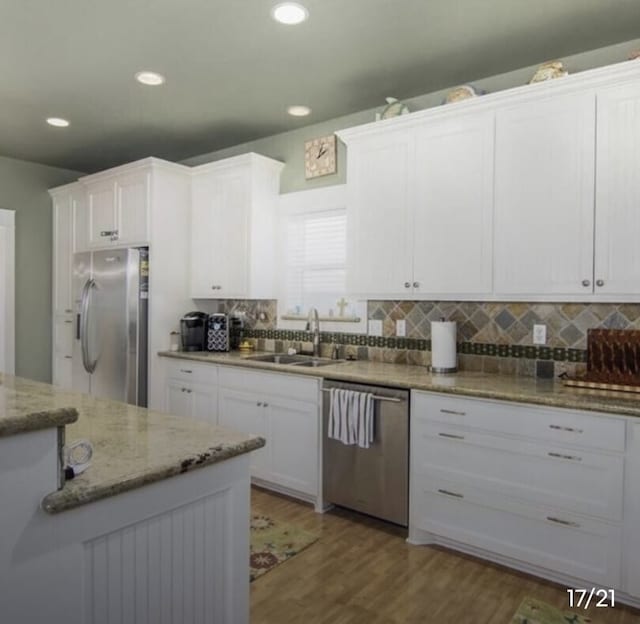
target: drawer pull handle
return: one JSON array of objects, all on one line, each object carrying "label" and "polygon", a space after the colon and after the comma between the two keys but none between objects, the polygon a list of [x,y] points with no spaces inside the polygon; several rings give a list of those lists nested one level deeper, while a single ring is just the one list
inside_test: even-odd
[{"label": "drawer pull handle", "polygon": [[579,523],[562,519],[557,517],[547,516],[547,520],[551,522],[565,526],[569,526],[571,527],[578,528],[581,526]]},{"label": "drawer pull handle", "polygon": [[576,456],[568,455],[555,452],[548,452],[548,456],[555,458],[557,458],[575,461],[582,461],[582,457]]},{"label": "drawer pull handle", "polygon": [[575,433],[582,434],[584,430],[576,428],[554,425],[548,425],[550,429],[562,431]]},{"label": "drawer pull handle", "polygon": [[440,409],[440,412],[444,414],[456,415],[461,416],[465,416],[466,412],[457,411],[448,409]]},{"label": "drawer pull handle", "polygon": [[67,324],[72,324],[73,322],[73,320],[65,320],[64,323]]},{"label": "drawer pull handle", "polygon": [[457,498],[463,499],[465,495],[458,493],[454,492],[444,489],[438,489],[438,492],[445,495]]},{"label": "drawer pull handle", "polygon": [[180,369],[180,372],[185,373],[191,374],[192,372],[192,370],[186,369]]},{"label": "drawer pull handle", "polygon": [[453,439],[462,440],[466,439],[465,438],[464,436],[460,435],[444,433],[439,432],[441,433],[437,434],[442,437]]},{"label": "drawer pull handle", "polygon": [[66,355],[65,354],[64,359],[72,359],[72,356],[68,355]]}]

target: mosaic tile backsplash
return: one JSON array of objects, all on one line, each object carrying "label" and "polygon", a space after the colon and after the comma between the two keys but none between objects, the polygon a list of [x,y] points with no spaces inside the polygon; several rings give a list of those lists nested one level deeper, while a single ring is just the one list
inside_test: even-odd
[{"label": "mosaic tile backsplash", "polygon": [[[368,301],[368,319],[382,320],[383,336],[377,337],[359,334],[321,332],[322,355],[330,356],[335,344],[339,345],[341,357],[352,356],[358,359],[422,365],[430,365],[430,321],[443,318],[458,322],[458,348],[460,369],[529,376],[551,376],[566,372],[571,375],[583,372],[586,360],[587,330],[591,328],[626,329],[640,329],[640,304],[532,303],[393,301]],[[309,341],[311,336],[305,331],[277,330],[277,302],[272,300],[227,300],[218,302],[218,310],[230,314],[245,313],[245,337],[255,341],[258,349],[282,351]],[[533,324],[547,325],[547,344],[543,346],[532,345]],[[395,337],[395,320],[406,319],[406,338]]]}]

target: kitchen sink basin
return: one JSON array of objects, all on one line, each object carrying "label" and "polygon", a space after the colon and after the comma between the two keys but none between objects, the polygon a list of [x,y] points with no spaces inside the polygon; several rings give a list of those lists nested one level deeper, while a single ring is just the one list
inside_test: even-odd
[{"label": "kitchen sink basin", "polygon": [[320,367],[338,363],[341,361],[323,358],[317,358],[312,356],[300,355],[274,354],[265,354],[248,357],[247,360],[252,361],[265,362],[283,365],[287,365],[309,367]]},{"label": "kitchen sink basin", "polygon": [[311,359],[313,360],[302,361],[291,364],[298,367],[320,367],[334,364],[341,363],[341,360]]}]

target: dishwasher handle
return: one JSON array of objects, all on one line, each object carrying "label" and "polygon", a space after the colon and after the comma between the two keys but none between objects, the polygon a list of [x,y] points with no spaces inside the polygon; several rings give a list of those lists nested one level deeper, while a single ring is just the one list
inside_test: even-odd
[{"label": "dishwasher handle", "polygon": [[[399,403],[403,402],[405,400],[395,397],[389,397],[376,395],[374,394],[372,398],[373,398],[373,400],[390,402]],[[328,393],[332,390],[328,388],[323,388],[322,391],[326,393]]]}]

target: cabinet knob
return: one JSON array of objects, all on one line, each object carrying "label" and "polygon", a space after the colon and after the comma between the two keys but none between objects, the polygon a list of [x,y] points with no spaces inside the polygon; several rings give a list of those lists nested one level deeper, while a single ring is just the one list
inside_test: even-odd
[{"label": "cabinet knob", "polygon": [[404,285],[405,288],[410,288],[411,286],[410,282],[405,282]]},{"label": "cabinet knob", "polygon": [[219,285],[212,285],[211,288],[213,290],[221,290],[222,287]]},{"label": "cabinet knob", "polygon": [[605,283],[604,280],[600,279],[599,278],[596,282],[596,286],[600,287],[604,286]]},{"label": "cabinet knob", "polygon": [[259,407],[260,407],[262,406],[262,402],[258,402],[255,404]]},{"label": "cabinet knob", "polygon": [[263,406],[263,407],[267,407],[270,405],[268,403],[264,403]]},{"label": "cabinet knob", "polygon": [[590,280],[586,279],[585,278],[582,282],[582,286],[585,287],[589,287],[591,283],[590,284]]},{"label": "cabinet knob", "polygon": [[418,288],[420,285],[420,283],[416,281],[417,282],[413,282],[413,286],[414,288]]}]

